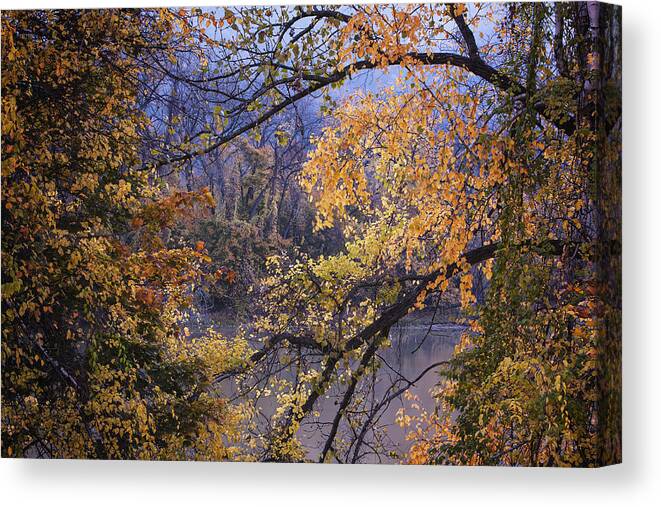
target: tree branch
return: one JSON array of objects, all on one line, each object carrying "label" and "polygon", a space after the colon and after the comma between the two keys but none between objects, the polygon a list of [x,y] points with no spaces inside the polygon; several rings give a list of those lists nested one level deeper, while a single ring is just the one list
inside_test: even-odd
[{"label": "tree branch", "polygon": [[[415,304],[420,294],[427,289],[428,285],[440,276],[450,278],[459,272],[459,262],[448,265],[444,270],[439,269],[424,275],[409,276],[405,279],[417,282],[416,286],[400,300],[383,311],[380,316],[347,341],[340,350],[320,345],[312,336],[287,333],[279,333],[272,336],[265,347],[251,356],[248,367],[253,366],[261,360],[282,341],[286,341],[292,344],[325,353],[331,353],[335,356],[344,352],[355,350],[374,337],[391,327],[404,317]],[[470,265],[478,264],[494,257],[498,251],[503,248],[503,244],[499,242],[472,249],[463,254],[462,259]],[[539,250],[545,250],[552,255],[561,255],[566,247],[579,246],[577,243],[554,240],[547,240],[540,242],[526,242],[518,246]],[[246,367],[219,374],[215,379],[216,383],[244,371]],[[306,402],[304,406],[309,412],[313,407]]]},{"label": "tree branch", "polygon": [[[356,372],[352,377],[349,385],[344,395],[333,421],[330,432],[319,458],[320,463],[324,463],[327,453],[330,451],[341,421],[346,409],[354,395],[355,389],[366,368],[381,344],[381,340],[373,340],[365,352],[361,360]],[[382,338],[386,338],[389,334],[389,330],[385,330],[381,334]]]},{"label": "tree branch", "polygon": [[449,12],[458,27],[467,47],[468,53],[471,59],[481,60],[475,38],[473,33],[466,23],[465,18],[463,14],[457,14],[455,4],[448,4]]},{"label": "tree branch", "polygon": [[[256,118],[240,127],[217,137],[214,142],[203,148],[174,157],[158,160],[147,165],[144,169],[157,169],[166,165],[180,163],[191,159],[196,156],[205,155],[265,122],[288,106],[331,84],[337,83],[351,76],[355,71],[373,69],[379,65],[366,59],[349,65],[327,76],[305,75],[302,80],[313,83],[308,87],[290,96],[266,110]],[[399,65],[407,61],[411,61],[426,65],[450,65],[463,68],[497,87],[501,90],[510,93],[514,96],[525,96],[526,91],[525,87],[512,78],[489,65],[480,58],[467,57],[456,53],[439,52],[433,53],[412,52],[388,62],[389,66]],[[567,135],[572,135],[575,129],[575,121],[571,116],[560,119],[551,116],[545,103],[539,102],[532,106],[535,110]]]}]

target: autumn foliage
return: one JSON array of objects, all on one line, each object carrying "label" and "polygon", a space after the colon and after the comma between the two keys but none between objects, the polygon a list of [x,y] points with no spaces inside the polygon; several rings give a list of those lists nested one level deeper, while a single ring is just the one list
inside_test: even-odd
[{"label": "autumn foliage", "polygon": [[168,53],[150,46],[152,39],[168,40],[174,28],[158,12],[120,11],[59,11],[3,14],[2,302],[3,306],[2,370],[3,400],[3,455],[143,459],[224,459],[232,456],[233,412],[222,399],[208,397],[205,388],[219,370],[242,360],[242,349],[214,335],[189,343],[177,324],[179,311],[189,303],[188,287],[202,276],[203,247],[165,249],[158,233],[197,204],[210,204],[208,193],[164,193],[150,184],[150,174],[140,168],[139,133],[149,119],[138,110],[136,81],[142,72],[139,57],[166,57]]},{"label": "autumn foliage", "polygon": [[[556,466],[597,466],[621,461],[621,212],[621,104],[620,9],[578,2],[573,4],[428,4],[321,7],[4,12],[2,24],[2,456],[355,462],[387,460],[419,464]],[[388,365],[382,353],[397,347],[392,329],[412,315],[427,315],[448,301],[456,307],[463,331],[451,360],[427,366],[416,380],[399,375],[378,397]],[[215,318],[232,321],[232,334],[222,337],[217,327],[198,325],[191,331],[201,295],[211,300]],[[425,375],[436,375],[435,406],[423,406],[408,390]],[[388,422],[406,432],[407,451],[394,448],[381,419],[396,402],[402,406]],[[359,89],[342,86],[370,73],[385,77],[388,85]],[[320,408],[334,399],[331,416]]]}]

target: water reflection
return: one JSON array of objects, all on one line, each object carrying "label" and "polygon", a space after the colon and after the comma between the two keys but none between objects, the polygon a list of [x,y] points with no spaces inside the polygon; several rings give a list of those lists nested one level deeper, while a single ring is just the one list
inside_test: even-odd
[{"label": "water reflection", "polygon": [[[390,337],[392,346],[378,354],[382,366],[372,380],[375,386],[369,393],[375,399],[371,401],[371,406],[376,406],[383,399],[397,391],[390,389],[395,381],[400,380],[398,387],[406,387],[407,383],[401,381],[403,377],[409,381],[417,379],[430,365],[449,360],[465,328],[454,324],[431,324],[420,319],[399,324],[391,329]],[[411,445],[406,439],[406,434],[409,430],[401,428],[395,423],[396,413],[406,403],[402,396],[398,396],[373,421],[385,434],[386,445],[395,454],[378,456],[367,448],[361,450],[361,462],[399,462]],[[316,460],[324,445],[326,432],[338,410],[339,396],[343,391],[344,385],[336,391],[330,390],[329,394],[321,399],[318,409],[320,417],[302,427],[299,436],[307,448],[309,459]],[[419,404],[430,412],[436,404],[429,391],[439,380],[438,367],[430,370],[407,389],[418,398]],[[354,448],[340,460],[352,462]],[[345,424],[345,431],[352,431],[354,434],[360,430],[348,430]],[[374,436],[369,434],[367,440]]]},{"label": "water reflection", "polygon": [[[384,399],[392,398],[389,404],[376,412],[369,426],[377,428],[377,437],[371,429],[367,430],[358,454],[353,447],[347,449],[346,445],[337,452],[334,461],[372,463],[398,463],[404,458],[411,444],[406,439],[407,429],[400,428],[395,422],[397,411],[402,407],[410,408],[410,404],[400,395],[395,397],[398,391],[406,388],[418,398],[418,403],[430,413],[436,405],[429,391],[439,382],[438,366],[429,370],[430,366],[450,359],[465,327],[449,323],[431,323],[429,318],[422,317],[414,318],[409,317],[392,328],[390,334],[391,347],[379,352],[377,356],[381,366],[374,375],[361,381],[359,389],[364,396],[360,409],[368,412],[379,406]],[[335,382],[318,401],[314,414],[304,420],[298,433],[298,438],[307,450],[307,457],[312,461],[318,460],[342,398],[347,387],[346,383]],[[262,431],[271,426],[270,421],[278,405],[273,394],[260,396],[256,401],[259,412],[258,418],[264,426]],[[337,439],[355,443],[361,427],[351,428],[343,417]],[[222,385],[220,391],[227,395],[241,397],[233,382],[228,379]],[[221,327],[216,320],[215,327],[228,337],[236,332],[233,326]],[[294,371],[285,369],[279,371],[278,376],[294,381]],[[352,419],[364,422],[368,416],[354,411]],[[208,323],[195,327],[202,330]],[[419,377],[427,369],[427,373]]]}]

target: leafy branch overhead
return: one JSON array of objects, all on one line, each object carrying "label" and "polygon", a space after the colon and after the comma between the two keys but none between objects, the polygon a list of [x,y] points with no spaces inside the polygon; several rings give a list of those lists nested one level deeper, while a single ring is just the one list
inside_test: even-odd
[{"label": "leafy branch overhead", "polygon": [[[486,465],[597,466],[621,460],[621,210],[621,10],[592,2],[499,4],[435,4],[19,11],[2,13],[2,455],[12,457],[417,463]],[[426,357],[421,348],[441,324],[456,333],[457,345],[447,357]],[[422,320],[428,327],[419,344],[406,341],[406,327]],[[404,370],[410,355],[417,371]]]}]

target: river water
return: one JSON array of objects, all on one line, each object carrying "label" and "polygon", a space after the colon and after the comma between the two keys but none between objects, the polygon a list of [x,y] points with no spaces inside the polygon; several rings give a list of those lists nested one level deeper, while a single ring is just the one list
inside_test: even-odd
[{"label": "river water", "polygon": [[[393,382],[402,377],[412,381],[431,365],[451,359],[455,348],[465,327],[452,324],[431,324],[427,319],[422,318],[405,321],[392,328],[390,336],[392,346],[380,353],[381,367],[375,376],[374,398],[378,401],[383,399],[385,395],[392,393],[389,389]],[[395,421],[398,410],[403,407],[409,411],[411,402],[400,396],[385,409],[378,420],[378,425],[387,435],[388,447],[396,453],[389,457],[367,454],[359,462],[386,463],[396,463],[402,460],[412,443],[405,438],[410,429],[400,427]],[[326,440],[317,429],[329,426],[338,409],[338,398],[330,396],[322,398],[318,408],[320,425],[312,425],[307,431],[305,426],[299,433],[299,437],[308,450],[308,457],[313,460],[317,459]],[[429,391],[440,381],[439,367],[435,367],[409,387],[408,391],[417,397],[417,403],[428,412],[433,412],[436,403]]]},{"label": "river water", "polygon": [[[390,336],[391,346],[377,354],[381,367],[371,379],[375,385],[370,392],[372,407],[395,390],[389,390],[394,382],[403,377],[409,381],[416,379],[431,365],[451,359],[455,347],[466,327],[450,323],[433,323],[429,317],[408,317],[391,328]],[[389,450],[394,452],[389,456],[384,452],[366,454],[358,461],[364,463],[396,463],[403,460],[411,444],[405,437],[410,430],[395,424],[397,412],[400,408],[410,409],[411,402],[400,396],[379,412],[376,424],[384,436],[383,440]],[[308,458],[312,461],[317,461],[323,448],[329,428],[338,410],[338,405],[347,385],[341,385],[330,389],[328,393],[320,398],[315,409],[319,415],[304,423],[298,433],[299,439],[306,449]],[[417,403],[428,412],[434,411],[435,403],[430,391],[441,379],[437,367],[430,370],[407,389],[417,397]],[[264,420],[269,419],[275,410],[277,404],[272,397],[260,398],[258,406]],[[213,323],[225,336],[232,336],[235,331],[234,326],[219,326],[213,315],[205,318],[205,326]],[[223,389],[236,392],[231,384],[224,384]],[[340,432],[348,432],[348,425],[343,421]],[[352,452],[349,456],[340,456],[341,461],[351,460]],[[202,328],[196,326],[195,334],[201,333]],[[370,432],[365,441],[374,440]],[[407,383],[399,382],[398,387],[404,387]],[[363,450],[369,450],[366,444]]]}]

